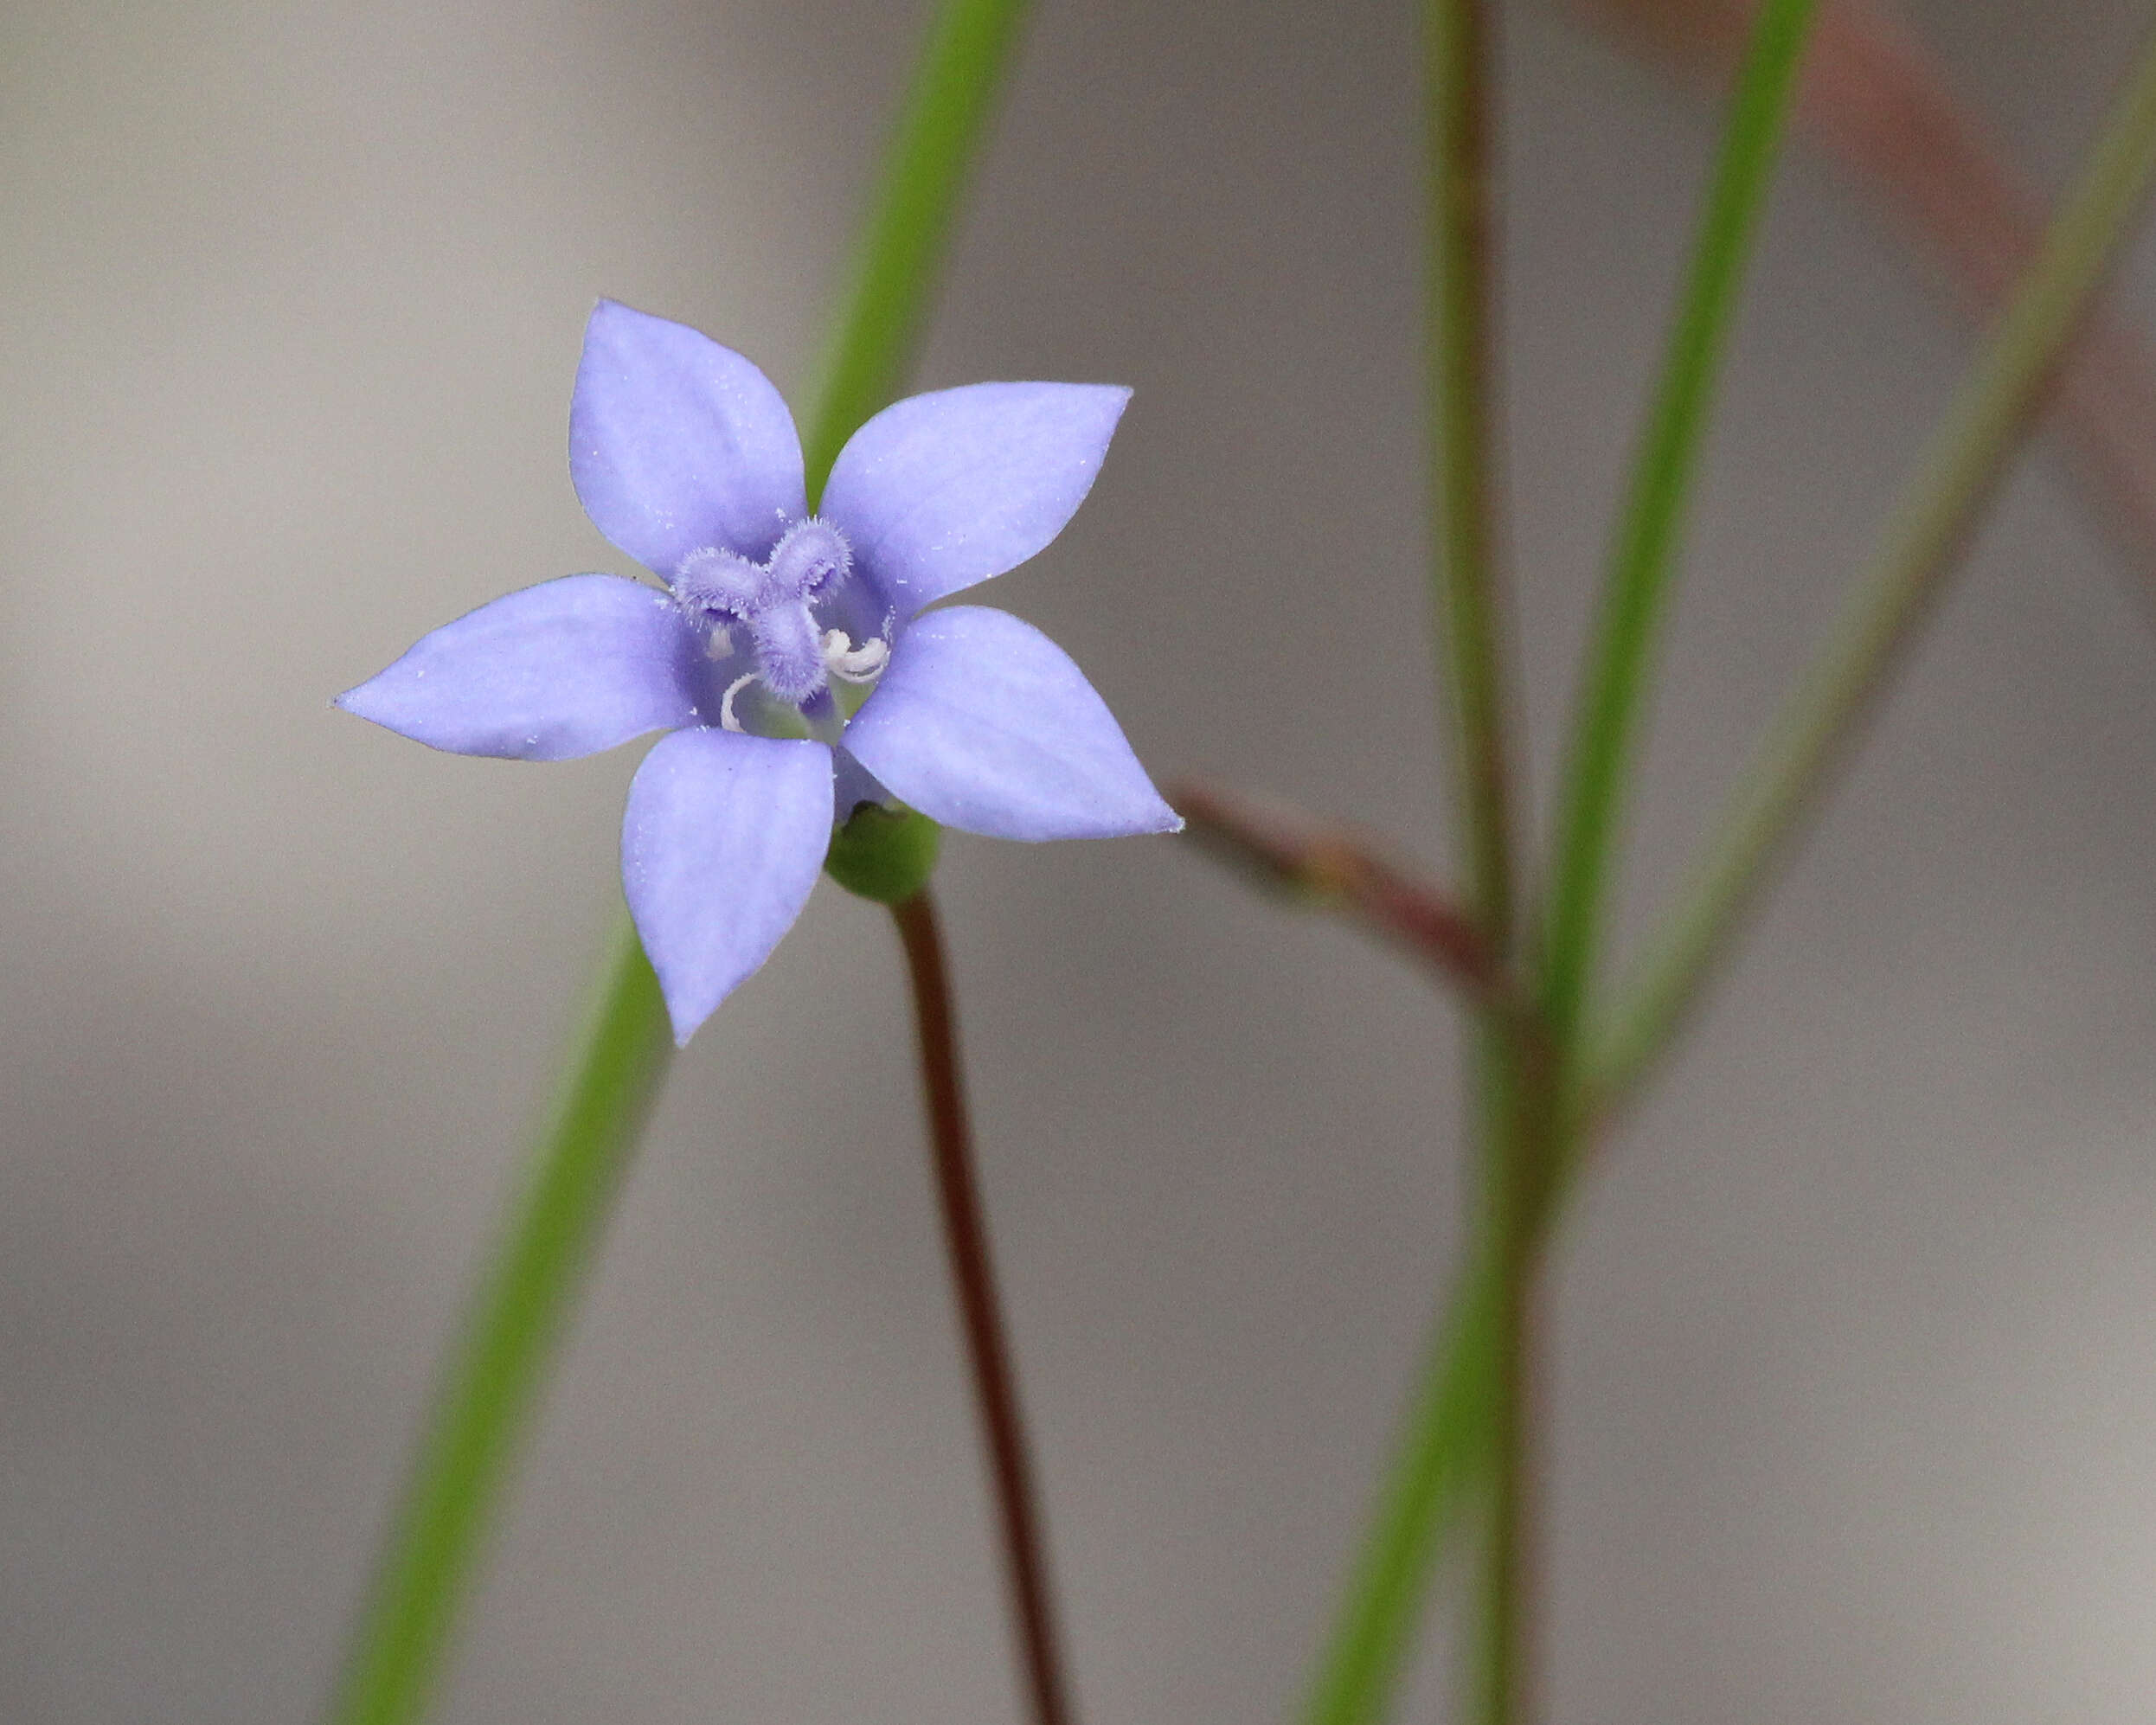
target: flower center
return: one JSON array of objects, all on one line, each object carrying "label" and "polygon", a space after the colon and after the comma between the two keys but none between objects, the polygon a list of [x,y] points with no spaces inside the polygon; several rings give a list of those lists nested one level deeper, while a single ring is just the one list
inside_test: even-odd
[{"label": "flower center", "polygon": [[[717,547],[692,551],[678,566],[671,586],[677,603],[692,621],[708,628],[710,657],[735,662],[745,645],[749,664],[726,686],[719,719],[725,729],[743,730],[735,702],[752,684],[760,684],[768,696],[802,713],[813,732],[835,731],[842,721],[828,689],[831,678],[858,684],[874,681],[889,658],[889,619],[872,617],[862,594],[850,589],[851,549],[838,529],[813,516],[792,525],[761,564]],[[850,629],[866,637],[857,647]]]}]

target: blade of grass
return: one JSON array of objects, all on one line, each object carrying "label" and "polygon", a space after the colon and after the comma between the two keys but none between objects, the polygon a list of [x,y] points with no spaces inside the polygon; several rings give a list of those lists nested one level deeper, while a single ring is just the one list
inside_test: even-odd
[{"label": "blade of grass", "polygon": [[1550,1033],[1562,1047],[1571,1040],[1598,957],[1612,862],[1620,835],[1622,805],[1688,500],[1701,463],[1710,403],[1784,130],[1815,0],[1764,0],[1739,76],[1720,155],[1621,516],[1579,694],[1557,816],[1541,994]]},{"label": "blade of grass", "polygon": [[[526,1195],[466,1312],[401,1492],[327,1717],[336,1725],[409,1725],[425,1716],[525,1431],[568,1324],[577,1289],[656,1100],[673,1045],[656,981],[625,915],[619,921],[598,1002],[565,1068],[561,1098],[533,1150]],[[956,210],[1028,9],[1024,0],[946,0],[934,19],[889,145],[804,444],[813,498],[850,431],[897,394],[914,362],[947,254]]]},{"label": "blade of grass", "polygon": [[1959,394],[1832,638],[1791,698],[1757,760],[1739,786],[1678,906],[1655,939],[1587,1067],[1586,1094],[1604,1109],[1630,1091],[1675,1036],[1772,869],[1815,802],[1968,540],[1973,524],[2027,432],[2048,384],[2130,228],[2156,166],[2156,36],[2151,37],[2030,270]]}]

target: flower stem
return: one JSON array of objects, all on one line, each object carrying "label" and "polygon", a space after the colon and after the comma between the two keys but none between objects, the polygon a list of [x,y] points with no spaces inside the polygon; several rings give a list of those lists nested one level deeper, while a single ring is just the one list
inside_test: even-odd
[{"label": "flower stem", "polygon": [[[1563,1175],[1576,1158],[1569,1101],[1576,1022],[1598,933],[1607,860],[1653,632],[1749,241],[1762,204],[1813,0],[1766,0],[1740,87],[1614,555],[1599,636],[1582,696],[1533,1010],[1478,1023],[1476,1129],[1482,1145],[1485,1208],[1466,1274],[1445,1317],[1343,1608],[1305,1706],[1305,1725],[1369,1725],[1388,1711],[1443,1547],[1478,1489],[1491,1489],[1477,1710],[1492,1725],[1521,1720],[1531,1698],[1533,1317],[1538,1265]],[[1426,0],[1433,197],[1433,408],[1438,428],[1442,600],[1462,766],[1461,805],[1477,908],[1518,945],[1509,898],[1492,889],[1500,855],[1508,877],[1518,866],[1493,792],[1504,753],[1487,745],[1505,710],[1493,550],[1497,491],[1490,372],[1491,185],[1486,0]]]},{"label": "flower stem", "polygon": [[1498,1282],[1479,1265],[1471,1265],[1441,1319],[1422,1376],[1421,1386],[1380,1496],[1344,1605],[1301,1714],[1305,1725],[1355,1725],[1383,1716],[1421,1619],[1423,1603],[1441,1550],[1461,1528],[1473,1492],[1487,1476],[1498,1324]]},{"label": "flower stem", "polygon": [[1492,1318],[1485,1454],[1490,1468],[1475,1715],[1486,1725],[1520,1725],[1538,1716],[1535,1630],[1539,1618],[1538,1397],[1542,1272],[1561,1167],[1558,1050],[1539,1034],[1540,1022],[1530,1020],[1504,1055],[1489,1136],[1493,1147],[1483,1222]]},{"label": "flower stem", "polygon": [[[1679,1025],[1773,861],[1809,806],[1960,547],[2040,398],[2043,381],[2069,341],[2156,166],[2156,39],[2151,39],[2004,321],[1975,368],[1842,632],[1794,701],[1774,746],[1738,796],[1694,888],[1659,939],[1609,1031],[1596,1040],[1574,1087],[1559,1091],[1545,1228],[1586,1161],[1586,1152]],[[1501,1258],[1485,1249],[1472,1259],[1444,1311],[1417,1401],[1321,1685],[1304,1716],[1310,1725],[1352,1725],[1377,1717],[1389,1692],[1440,1554],[1492,1460],[1490,1430],[1480,1414],[1495,1396],[1503,1287]]]},{"label": "flower stem", "polygon": [[[1497,343],[1496,9],[1491,0],[1425,0],[1423,16],[1429,189],[1429,384],[1443,677],[1451,695],[1457,793],[1470,907],[1492,954],[1510,972],[1517,942],[1520,867],[1514,831],[1514,747],[1509,736],[1516,709],[1501,541],[1504,495]],[[1498,1491],[1485,1550],[1485,1633],[1479,1711],[1489,1725],[1514,1725],[1527,1661],[1524,1494],[1506,1489],[1525,1473],[1526,1409],[1517,1386],[1524,1335],[1512,1302],[1530,1258],[1514,1196],[1529,1147],[1519,1131],[1524,1017],[1485,1006],[1474,1027],[1470,1063],[1473,1125],[1490,1209],[1483,1229],[1510,1268],[1498,1280],[1486,1400],[1470,1410],[1496,1448]],[[1375,1645],[1351,1619],[1333,1657],[1366,1645],[1379,1660],[1370,1674],[1389,1683],[1416,1621],[1411,1610],[1390,1620],[1399,1641],[1389,1651]],[[1353,1709],[1382,1710],[1384,1688],[1357,1695],[1325,1672],[1319,1682]],[[1407,1536],[1402,1555],[1428,1549],[1428,1536]],[[1390,1570],[1386,1578],[1408,1581],[1416,1604],[1421,1577]]]},{"label": "flower stem", "polygon": [[1687,503],[1701,461],[1710,402],[1736,312],[1742,280],[1767,195],[1815,0],[1764,0],[1734,95],[1728,125],[1614,546],[1594,638],[1574,713],[1574,728],[1557,817],[1542,991],[1548,1023],[1559,1042],[1569,1042],[1595,966],[1611,867],[1620,833],[1623,798]]},{"label": "flower stem", "polygon": [[940,1215],[1000,1522],[1007,1581],[1034,1725],[1069,1725],[1072,1720],[1048,1574],[1044,1536],[981,1205],[959,1068],[954,1006],[937,914],[926,890],[890,907],[907,959],[915,1011],[923,1089]]},{"label": "flower stem", "polygon": [[1447,734],[1456,760],[1457,795],[1470,903],[1493,951],[1509,950],[1517,893],[1512,801],[1514,683],[1502,573],[1500,422],[1494,348],[1495,201],[1490,69],[1495,48],[1488,0],[1427,0],[1423,22],[1428,96],[1429,221],[1428,385],[1433,444],[1432,496],[1439,548],[1434,569],[1441,677],[1450,695]]},{"label": "flower stem", "polygon": [[1790,700],[1758,760],[1740,785],[1679,904],[1653,942],[1607,1033],[1597,1039],[1584,1090],[1603,1111],[1630,1091],[1674,1036],[1776,862],[1811,809],[1967,543],[1973,523],[2025,434],[2044,394],[2137,212],[2156,166],[2156,35],[2152,35],[2029,271],[1968,377],[1829,644]]},{"label": "flower stem", "polygon": [[[1465,881],[1462,907],[1488,963],[1508,975],[1514,953],[1521,871],[1515,830],[1515,683],[1502,572],[1502,467],[1496,338],[1495,44],[1492,0],[1426,0],[1421,9],[1428,196],[1426,326],[1435,556],[1431,573],[1446,743],[1453,762],[1453,791]],[[1492,1299],[1463,1309],[1442,1331],[1301,1710],[1306,1725],[1364,1725],[1384,1714],[1415,1632],[1441,1543],[1457,1525],[1469,1486],[1481,1480],[1499,1314]],[[1470,1062],[1476,1132],[1493,1186],[1508,1131],[1510,1048],[1520,1021],[1517,1001],[1490,999],[1479,1012]]]},{"label": "flower stem", "polygon": [[673,1049],[668,1019],[655,977],[625,915],[613,933],[609,957],[575,1055],[535,1148],[529,1183],[465,1317],[376,1572],[364,1615],[328,1716],[338,1725],[398,1725],[423,1717],[497,1504],[628,1163],[655,1102]]},{"label": "flower stem", "polygon": [[[525,1423],[546,1378],[587,1255],[601,1233],[622,1171],[642,1135],[673,1047],[660,993],[626,916],[620,918],[594,1011],[566,1068],[561,1101],[536,1146],[526,1201],[511,1216],[491,1273],[475,1293],[440,1387],[327,1715],[334,1725],[409,1725],[423,1717]],[[831,345],[826,377],[804,439],[813,498],[850,431],[891,398],[911,367],[945,264],[953,218],[1027,10],[1026,0],[943,0],[892,138]]]}]

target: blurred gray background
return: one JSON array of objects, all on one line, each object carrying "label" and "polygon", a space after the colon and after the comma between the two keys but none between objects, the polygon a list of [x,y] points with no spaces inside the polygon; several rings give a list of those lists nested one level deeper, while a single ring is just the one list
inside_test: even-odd
[{"label": "blurred gray background", "polygon": [[[615,899],[619,805],[637,752],[542,769],[430,755],[327,707],[427,629],[514,586],[624,562],[581,518],[564,470],[564,420],[584,316],[600,293],[703,327],[800,392],[921,7],[837,0],[229,3],[15,0],[0,29],[0,1715],[12,1722],[304,1720],[326,1681],[433,1366]],[[2041,455],[2023,469],[1863,760],[1694,1038],[1581,1204],[1559,1261],[1549,1641],[1553,1719],[1587,1722],[2145,1721],[2156,1662],[2156,617]],[[1279,1718],[1314,1646],[1458,1236],[1455,1018],[1397,963],[1335,927],[1278,914],[1174,841],[1028,848],[955,839],[943,872],[994,1228],[1043,1468],[1084,1715],[1094,1725]],[[1440,856],[1419,478],[1417,95],[1408,4],[1043,3],[952,273],[922,382],[1027,375],[1130,382],[1137,397],[1095,495],[1056,548],[993,593],[1074,652],[1158,773],[1203,770],[1375,824]],[[795,933],[682,1059],[546,1418],[442,1714],[452,1722],[1009,1721],[1014,1704],[975,1444],[927,1190],[896,955],[881,914],[825,886]],[[1943,291],[1813,154],[1796,153],[1774,204],[1691,546],[1627,903],[1636,932],[1834,604],[1968,348]],[[1508,14],[1511,420],[1524,627],[1542,782],[1616,486],[1712,135],[1707,112],[1544,6]],[[2025,167],[2056,184],[2134,42],[2140,6],[1929,0],[1914,16]],[[1418,1677],[1413,1716],[1435,1719],[1449,1693],[1440,1651]],[[2153,323],[2146,247],[2118,303]]]}]

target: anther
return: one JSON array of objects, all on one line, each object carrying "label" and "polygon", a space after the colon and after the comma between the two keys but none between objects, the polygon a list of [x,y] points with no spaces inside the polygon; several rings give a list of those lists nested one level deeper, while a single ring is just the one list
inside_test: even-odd
[{"label": "anther", "polygon": [[887,664],[890,653],[888,642],[873,638],[857,649],[853,647],[850,638],[843,630],[832,629],[825,632],[822,638],[822,658],[830,673],[843,681],[858,684],[875,681]]}]

